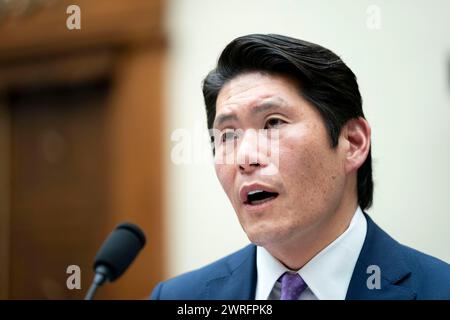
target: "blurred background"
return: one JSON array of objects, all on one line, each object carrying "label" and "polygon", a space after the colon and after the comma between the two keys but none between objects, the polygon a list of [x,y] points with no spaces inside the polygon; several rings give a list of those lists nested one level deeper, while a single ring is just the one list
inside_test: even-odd
[{"label": "blurred background", "polygon": [[[147,297],[157,282],[204,265],[244,246],[248,241],[215,175],[206,136],[206,118],[201,91],[201,81],[214,66],[222,49],[235,37],[251,33],[280,33],[320,44],[337,53],[357,75],[364,102],[364,111],[372,127],[375,190],[374,205],[368,212],[374,220],[400,242],[450,262],[450,2],[445,0],[341,1],[195,0],[78,0],[0,0],[0,299],[78,299],[84,297],[93,276],[92,263],[96,252],[107,235],[121,220],[139,224],[147,235],[148,244],[122,278],[100,289],[97,297],[105,299],[141,299]],[[68,290],[66,267],[77,264],[81,269],[81,290]],[[68,30],[66,9],[75,3],[80,9],[80,29]],[[173,160],[180,130],[190,139],[182,161]]]}]

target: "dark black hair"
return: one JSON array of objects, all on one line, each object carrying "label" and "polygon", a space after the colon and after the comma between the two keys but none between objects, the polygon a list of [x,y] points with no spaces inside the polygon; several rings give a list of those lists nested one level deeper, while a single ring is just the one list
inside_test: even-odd
[{"label": "dark black hair", "polygon": [[[332,149],[337,146],[341,129],[346,122],[353,118],[364,117],[362,106],[362,101],[355,75],[337,55],[328,49],[316,44],[293,38],[274,34],[265,35],[261,34],[253,34],[237,38],[227,45],[220,56],[216,68],[211,71],[203,81],[203,92],[207,115],[208,128],[211,129],[216,115],[216,102],[219,92],[226,83],[237,76],[248,72],[257,71],[265,73],[284,75],[294,78],[299,84],[300,94],[319,111],[328,131]],[[370,149],[368,155],[362,166],[358,169],[357,180],[358,203],[363,210],[367,209],[371,206],[373,198],[373,188],[371,151]]]}]

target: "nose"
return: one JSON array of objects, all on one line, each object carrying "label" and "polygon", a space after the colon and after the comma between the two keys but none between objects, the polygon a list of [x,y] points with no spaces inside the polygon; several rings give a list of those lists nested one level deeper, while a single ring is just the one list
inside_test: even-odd
[{"label": "nose", "polygon": [[239,171],[243,173],[250,173],[254,171],[254,170],[260,166],[260,164],[256,162],[257,163],[241,164],[239,166]]},{"label": "nose", "polygon": [[261,152],[262,151],[259,145],[261,142],[256,130],[247,130],[243,135],[240,142],[238,147],[237,158],[237,164],[240,172],[247,174],[251,173],[257,170],[265,165],[265,161],[263,156]]}]

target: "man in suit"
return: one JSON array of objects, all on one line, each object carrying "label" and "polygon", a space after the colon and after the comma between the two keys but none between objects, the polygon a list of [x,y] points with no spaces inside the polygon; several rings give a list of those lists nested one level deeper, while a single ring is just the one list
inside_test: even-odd
[{"label": "man in suit", "polygon": [[336,54],[327,49],[315,44],[279,35],[250,35],[234,39],[222,52],[217,67],[208,74],[203,83],[203,92],[206,106],[208,127],[212,132],[215,167],[218,178],[234,208],[241,224],[252,244],[212,264],[161,283],[154,289],[151,298],[156,299],[271,299],[294,300],[321,299],[450,299],[450,265],[400,244],[378,227],[364,211],[371,206],[373,194],[371,155],[371,130],[362,110],[362,101],[355,75]]}]

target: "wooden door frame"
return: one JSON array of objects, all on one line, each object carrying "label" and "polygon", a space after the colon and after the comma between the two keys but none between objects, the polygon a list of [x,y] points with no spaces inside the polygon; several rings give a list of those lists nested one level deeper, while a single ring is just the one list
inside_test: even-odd
[{"label": "wooden door frame", "polygon": [[10,180],[9,173],[10,163],[9,165],[10,135],[9,113],[5,102],[2,95],[0,95],[0,299],[7,299],[9,295],[9,264],[10,242],[10,235],[9,231],[10,219],[10,188],[9,184]]},{"label": "wooden door frame", "polygon": [[[0,25],[0,95],[14,85],[29,85],[39,79],[39,83],[66,82],[74,82],[112,72],[116,94],[111,100],[112,115],[106,120],[111,132],[110,146],[114,153],[115,161],[111,170],[111,210],[117,210],[112,220],[105,223],[103,233],[107,234],[117,222],[130,216],[151,233],[150,240],[155,251],[145,256],[149,261],[140,263],[140,272],[150,267],[148,278],[140,281],[148,281],[149,291],[164,275],[164,256],[162,250],[163,233],[162,204],[162,186],[159,196],[161,202],[133,204],[134,199],[133,192],[141,193],[155,183],[162,184],[162,160],[153,158],[155,154],[144,149],[151,140],[150,136],[162,131],[160,118],[153,123],[154,127],[147,136],[144,130],[145,120],[152,116],[162,117],[162,79],[166,44],[163,29],[163,1],[129,0],[79,0],[75,1],[62,1],[56,5],[39,11],[28,17],[12,18]],[[0,299],[7,299],[10,291],[9,276],[9,225],[10,221],[9,198],[9,131],[8,106],[0,101]],[[66,25],[67,14],[64,9],[70,4],[80,5],[82,15],[81,30],[67,30]],[[157,178],[156,183],[148,177],[138,182],[138,173],[132,171],[129,185],[132,190],[126,190],[122,183],[128,176],[135,157],[139,157],[145,173]],[[120,285],[114,285],[104,298],[136,298],[131,287],[124,282]],[[137,91],[127,82],[145,80],[143,68],[150,68],[156,81],[150,89]],[[99,68],[76,73],[70,72],[89,62]],[[127,140],[137,133],[141,135],[133,149],[129,149]],[[36,77],[50,67],[56,71],[45,77]],[[156,109],[151,111],[147,104],[151,94]],[[149,160],[156,161],[156,170],[145,165]],[[134,101],[133,109],[126,105],[128,98]],[[145,214],[152,210],[151,224]],[[129,121],[138,121],[138,127],[131,126]],[[136,275],[130,274],[128,279],[136,281]],[[160,139],[156,147],[162,150]]]}]

